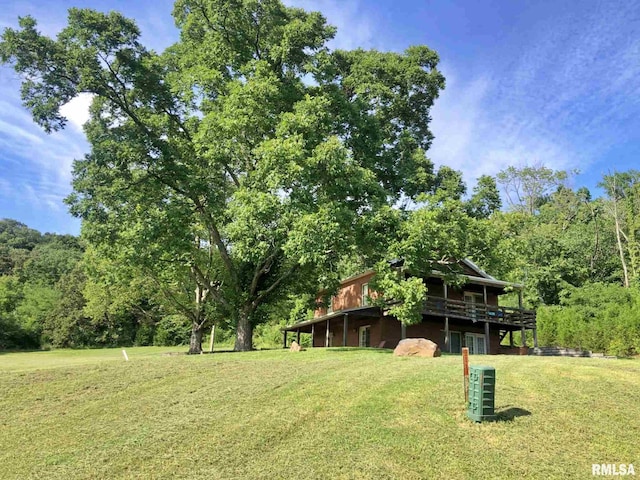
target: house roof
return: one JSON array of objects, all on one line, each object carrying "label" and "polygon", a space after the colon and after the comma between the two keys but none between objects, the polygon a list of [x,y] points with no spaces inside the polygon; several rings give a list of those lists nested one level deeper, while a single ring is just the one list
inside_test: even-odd
[{"label": "house roof", "polygon": [[[477,273],[477,275],[471,275],[461,274],[461,276],[466,277],[471,282],[479,284],[505,288],[503,287],[523,288],[522,284],[515,283],[498,280],[487,273],[471,260],[467,258],[461,260],[461,263],[467,266],[468,268]],[[374,269],[371,269],[366,271],[346,278],[341,281],[341,284],[343,284],[374,273]],[[388,263],[392,266],[403,266],[404,261],[395,258]],[[439,277],[445,276],[440,272],[434,269],[432,272],[432,276]]]},{"label": "house roof", "polygon": [[363,317],[378,316],[380,315],[380,308],[375,306],[362,306],[338,311],[327,314],[287,326],[281,329],[283,331],[291,331],[298,330],[316,323],[320,323],[335,318],[342,317],[346,315]]},{"label": "house roof", "polygon": [[[517,283],[515,283],[498,280],[490,276],[484,277],[480,277],[468,275],[460,275],[466,278],[470,283],[474,283],[482,285],[492,286],[501,288],[510,287],[518,289],[522,289],[524,285]],[[432,274],[433,277],[444,277],[444,273],[434,270],[433,269]]]},{"label": "house roof", "polygon": [[462,259],[462,263],[466,264],[467,266],[478,273],[480,277],[486,278],[492,280],[496,280],[494,277],[488,274],[468,258]]}]

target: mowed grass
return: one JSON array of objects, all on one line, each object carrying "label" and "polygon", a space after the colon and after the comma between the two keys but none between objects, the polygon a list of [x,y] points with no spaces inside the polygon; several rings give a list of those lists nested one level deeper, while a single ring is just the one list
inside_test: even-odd
[{"label": "mowed grass", "polygon": [[124,362],[120,349],[0,354],[0,478],[187,478],[254,479],[293,478],[404,479],[591,478],[591,463],[632,463],[640,471],[640,361],[492,356],[471,356],[471,364],[495,365],[497,373],[496,407],[501,416],[498,422],[474,424],[465,417],[460,356],[449,356],[433,359],[393,357],[389,351],[370,349],[315,349],[297,353],[279,350],[194,356],[161,354],[172,349],[138,348],[127,350],[131,361]]}]

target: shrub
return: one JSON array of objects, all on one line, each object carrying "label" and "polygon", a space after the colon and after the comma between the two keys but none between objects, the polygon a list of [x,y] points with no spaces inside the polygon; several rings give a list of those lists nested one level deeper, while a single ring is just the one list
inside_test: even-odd
[{"label": "shrub", "polygon": [[191,326],[189,320],[185,317],[181,315],[169,315],[162,318],[157,324],[153,340],[153,344],[157,346],[173,346],[189,344]]}]

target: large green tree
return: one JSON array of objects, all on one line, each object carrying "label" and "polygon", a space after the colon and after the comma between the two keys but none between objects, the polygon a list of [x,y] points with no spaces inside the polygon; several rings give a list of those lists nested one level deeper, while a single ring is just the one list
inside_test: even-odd
[{"label": "large green tree", "polygon": [[433,138],[428,128],[430,107],[444,85],[436,53],[424,46],[409,47],[404,53],[329,50],[326,45],[336,32],[319,13],[286,7],[279,0],[178,0],[173,13],[181,34],[180,41],[159,55],[140,44],[137,25],[116,12],[105,14],[90,10],[70,9],[68,24],[55,39],[40,34],[32,17],[20,18],[20,29],[6,29],[0,43],[0,58],[23,76],[22,96],[35,121],[50,132],[66,125],[59,108],[81,92],[93,94],[92,116],[85,129],[92,151],[74,164],[74,194],[68,199],[73,213],[83,219],[83,236],[104,255],[137,268],[153,279],[175,308],[193,321],[190,351],[198,353],[209,308],[236,323],[236,350],[251,349],[253,326],[262,321],[261,307],[295,291],[337,282],[340,259],[359,243],[365,251],[385,235],[376,235],[391,205],[429,190],[435,181],[432,166],[425,154]]}]

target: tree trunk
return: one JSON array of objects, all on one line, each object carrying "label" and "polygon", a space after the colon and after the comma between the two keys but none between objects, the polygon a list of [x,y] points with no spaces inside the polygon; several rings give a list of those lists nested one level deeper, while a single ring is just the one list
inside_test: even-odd
[{"label": "tree trunk", "polygon": [[192,330],[190,339],[190,343],[189,354],[198,354],[202,353],[202,347],[203,327],[197,322],[193,322],[192,326]]},{"label": "tree trunk", "polygon": [[622,266],[623,270],[623,274],[624,286],[628,289],[630,285],[628,272],[623,248],[620,234],[621,230],[618,214],[617,205],[617,199],[613,198],[614,211],[614,215],[617,243]]},{"label": "tree trunk", "polygon": [[249,314],[245,311],[241,311],[238,319],[236,331],[236,339],[234,349],[236,351],[248,351],[252,350],[252,327]]}]

